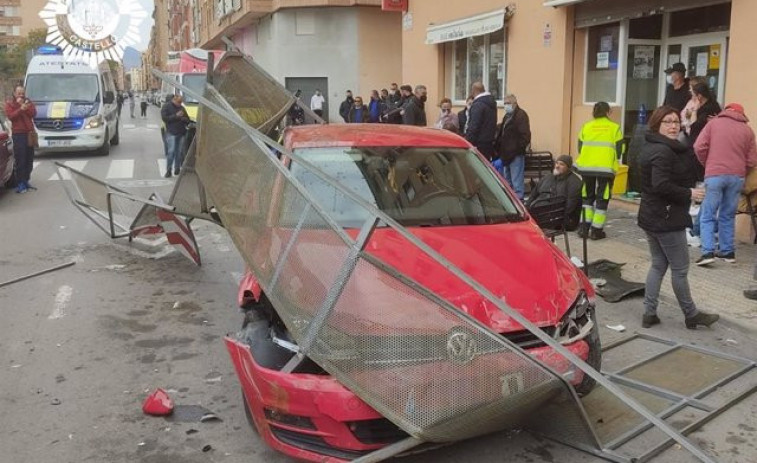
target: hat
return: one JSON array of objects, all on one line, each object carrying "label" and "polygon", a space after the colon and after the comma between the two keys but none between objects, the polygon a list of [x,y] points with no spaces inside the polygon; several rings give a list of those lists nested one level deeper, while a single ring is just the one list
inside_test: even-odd
[{"label": "hat", "polygon": [[685,76],[687,71],[686,66],[682,63],[679,62],[674,64],[670,67],[664,71],[667,75],[673,72],[678,72],[684,75]]},{"label": "hat", "polygon": [[567,168],[572,168],[573,162],[573,158],[569,155],[560,155],[556,160],[556,162],[561,162],[567,165],[569,167]]},{"label": "hat", "polygon": [[745,112],[744,108],[741,104],[737,103],[730,103],[725,106],[724,110],[729,110],[737,112],[743,115]]}]

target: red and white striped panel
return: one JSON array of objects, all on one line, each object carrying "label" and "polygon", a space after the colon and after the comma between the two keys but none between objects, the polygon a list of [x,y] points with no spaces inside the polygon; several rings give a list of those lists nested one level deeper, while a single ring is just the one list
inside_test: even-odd
[{"label": "red and white striped panel", "polygon": [[156,212],[169,243],[178,249],[184,255],[193,261],[197,266],[201,265],[200,256],[193,233],[190,226],[185,220],[173,213],[159,209]]}]

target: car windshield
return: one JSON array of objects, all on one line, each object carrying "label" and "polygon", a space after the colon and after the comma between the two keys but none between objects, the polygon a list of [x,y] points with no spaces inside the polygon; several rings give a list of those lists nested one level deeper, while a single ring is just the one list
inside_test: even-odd
[{"label": "car windshield", "polygon": [[[206,74],[185,74],[182,79],[183,84],[201,95],[204,93],[206,78]],[[199,103],[196,99],[188,95],[184,95],[184,103]]]},{"label": "car windshield", "polygon": [[36,102],[49,102],[64,101],[68,102],[73,101],[90,103],[98,101],[99,95],[98,77],[93,74],[32,74],[27,77],[26,84],[26,94],[29,99]]},{"label": "car windshield", "polygon": [[[492,224],[524,220],[524,215],[509,196],[495,175],[472,150],[458,148],[404,147],[331,147],[298,149],[294,152],[320,169],[404,226],[411,227],[425,227]],[[350,199],[322,181],[314,174],[292,161],[291,172],[332,216],[345,228],[359,228],[369,216]]]}]

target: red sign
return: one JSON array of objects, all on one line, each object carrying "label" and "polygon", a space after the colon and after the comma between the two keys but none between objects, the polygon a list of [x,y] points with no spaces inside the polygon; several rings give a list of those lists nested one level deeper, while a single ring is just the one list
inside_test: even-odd
[{"label": "red sign", "polygon": [[382,11],[400,11],[404,12],[408,10],[408,0],[382,0]]}]

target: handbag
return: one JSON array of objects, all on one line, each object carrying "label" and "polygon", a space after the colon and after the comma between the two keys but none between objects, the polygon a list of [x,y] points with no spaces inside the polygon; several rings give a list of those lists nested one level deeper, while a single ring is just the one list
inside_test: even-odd
[{"label": "handbag", "polygon": [[37,132],[33,130],[33,131],[29,132],[27,136],[27,143],[29,148],[39,148],[39,141],[38,134]]}]

